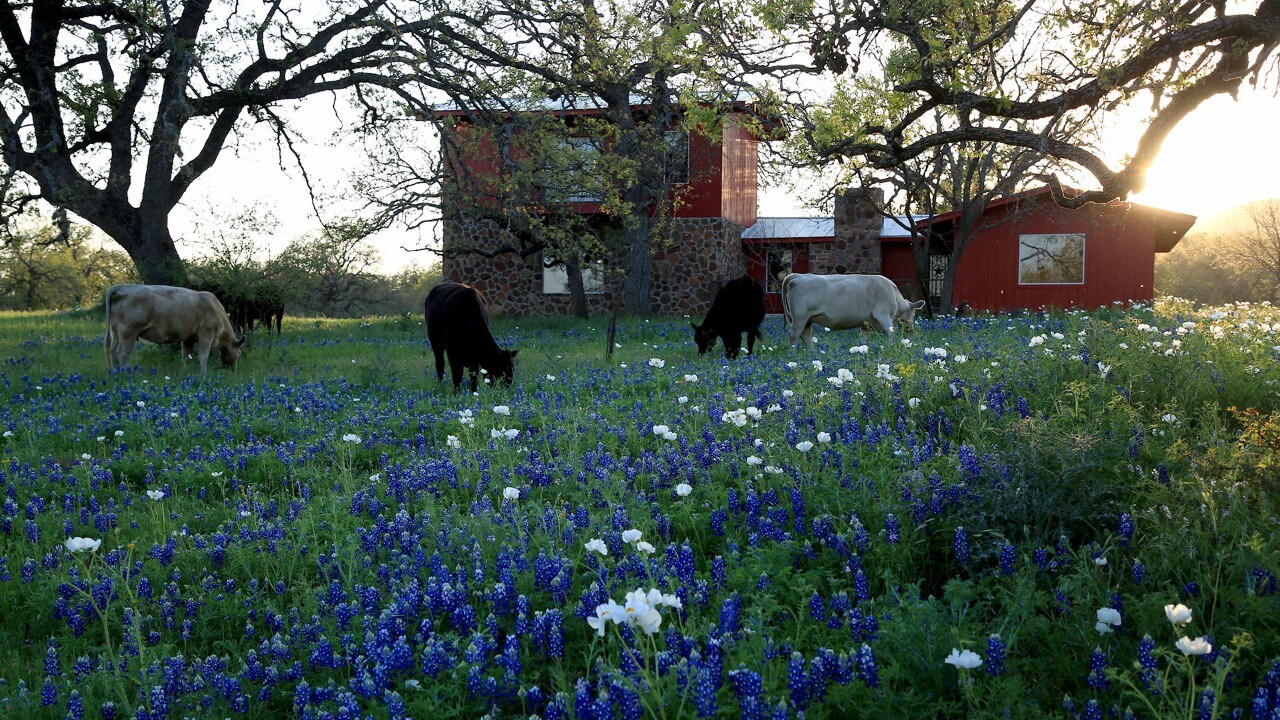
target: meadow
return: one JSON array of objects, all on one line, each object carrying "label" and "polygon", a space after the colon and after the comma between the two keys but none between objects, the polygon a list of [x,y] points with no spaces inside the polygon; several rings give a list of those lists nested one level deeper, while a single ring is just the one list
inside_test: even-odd
[{"label": "meadow", "polygon": [[816,332],[817,350],[787,349],[779,320],[766,321],[766,350],[728,364],[719,353],[699,358],[685,319],[623,321],[612,357],[604,357],[603,322],[498,320],[499,343],[520,348],[514,386],[457,394],[436,382],[421,317],[332,320],[287,318],[282,338],[253,337],[236,372],[184,364],[172,349],[141,345],[126,371],[106,373],[99,314],[0,314],[0,716],[18,718],[577,718],[1220,718],[1280,719],[1280,312],[1266,305],[1199,308],[1173,300],[1149,307],[926,320],[893,341],[864,332]]}]

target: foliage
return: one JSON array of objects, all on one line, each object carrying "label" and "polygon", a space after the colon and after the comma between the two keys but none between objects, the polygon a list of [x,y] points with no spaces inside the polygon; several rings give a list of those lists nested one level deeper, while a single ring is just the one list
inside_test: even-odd
[{"label": "foliage", "polygon": [[46,226],[39,229],[5,233],[3,243],[0,247],[0,309],[13,310],[63,309],[68,310],[88,307],[99,302],[105,289],[115,283],[132,281],[134,274],[131,262],[123,253],[103,248],[88,227],[76,226],[64,237],[52,227]]},{"label": "foliage", "polygon": [[1232,210],[1230,217],[1235,219],[1234,226],[1224,221],[1207,230],[1188,234],[1170,253],[1157,256],[1156,273],[1157,287],[1162,294],[1213,304],[1235,301],[1267,301],[1280,304],[1280,200],[1262,200]]},{"label": "foliage", "polygon": [[[1280,409],[1280,312],[1265,305],[1141,308],[924,320],[904,342],[820,332],[816,351],[777,348],[731,363],[695,354],[685,322],[623,320],[613,360],[600,357],[601,322],[497,319],[498,343],[522,348],[515,385],[456,395],[433,381],[422,326],[413,318],[296,321],[273,345],[247,350],[236,373],[199,374],[155,348],[140,347],[134,367],[104,375],[99,320],[28,313],[0,316],[0,483],[0,600],[13,620],[0,626],[0,714],[37,718],[100,715],[106,702],[117,717],[247,716],[475,717],[488,714],[589,718],[909,715],[913,717],[1207,717],[1274,713],[1280,688],[1280,552],[1274,458]],[[66,539],[101,539],[99,550],[70,553]],[[964,667],[943,660],[971,651]],[[609,609],[624,599],[636,614]]]}]

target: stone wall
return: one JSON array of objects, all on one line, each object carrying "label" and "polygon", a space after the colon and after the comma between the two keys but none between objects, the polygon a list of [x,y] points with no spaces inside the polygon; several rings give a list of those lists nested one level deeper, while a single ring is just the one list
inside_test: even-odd
[{"label": "stone wall", "polygon": [[834,204],[834,237],[832,243],[814,244],[810,246],[810,272],[820,274],[880,274],[883,268],[880,237],[883,221],[881,210],[884,201],[883,190],[879,188],[848,188],[837,194]]},{"label": "stone wall", "polygon": [[[668,239],[655,241],[653,253],[652,304],[655,314],[699,316],[706,311],[720,286],[746,272],[741,240],[742,227],[722,218],[682,218],[671,221]],[[494,314],[540,317],[572,315],[572,301],[568,294],[543,294],[542,253],[521,258],[509,252],[492,258],[467,253],[444,259],[444,277],[476,286],[485,296]],[[461,221],[445,220],[442,231],[444,248],[513,246],[517,245],[505,230],[491,220]],[[621,291],[621,280],[606,284],[605,293],[587,295],[588,311],[594,314],[612,311],[615,295]]]}]

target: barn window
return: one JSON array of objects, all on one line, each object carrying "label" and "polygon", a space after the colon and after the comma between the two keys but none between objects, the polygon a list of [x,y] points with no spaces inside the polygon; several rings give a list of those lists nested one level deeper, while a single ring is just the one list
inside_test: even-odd
[{"label": "barn window", "polygon": [[1020,236],[1019,261],[1019,284],[1082,284],[1084,280],[1085,236],[1081,233],[1059,233],[1055,234],[1025,234]]},{"label": "barn window", "polygon": [[772,247],[767,250],[766,261],[766,274],[765,291],[772,293],[781,292],[782,280],[794,271],[795,253],[791,247]]},{"label": "barn window", "polygon": [[572,137],[559,141],[560,155],[549,162],[544,170],[547,174],[547,199],[552,202],[600,202],[602,198],[600,158],[600,146],[594,139],[582,137]]},{"label": "barn window", "polygon": [[667,146],[666,155],[666,177],[667,183],[672,185],[688,183],[690,178],[690,153],[689,134],[685,131],[667,131],[664,137]]},{"label": "barn window", "polygon": [[[547,256],[543,265],[543,294],[570,294],[567,270],[563,264],[556,264],[548,268],[548,264],[557,262],[554,258]],[[602,294],[604,290],[604,274],[603,261],[583,263],[582,271],[584,290],[586,294]]]}]

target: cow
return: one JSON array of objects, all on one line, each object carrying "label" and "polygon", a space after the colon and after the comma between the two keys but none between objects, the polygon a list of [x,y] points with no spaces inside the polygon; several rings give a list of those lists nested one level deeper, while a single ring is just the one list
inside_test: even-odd
[{"label": "cow", "polygon": [[478,387],[478,370],[482,367],[494,381],[510,385],[513,379],[514,359],[518,350],[506,350],[499,347],[490,330],[488,307],[482,294],[475,287],[446,280],[430,290],[424,304],[424,311],[428,337],[434,356],[438,383],[444,377],[444,361],[447,353],[455,392],[460,389],[464,367],[468,371],[472,389]]},{"label": "cow", "polygon": [[212,348],[218,347],[224,366],[235,369],[245,337],[237,338],[227,314],[217,297],[212,293],[165,285],[116,284],[107,289],[104,297],[107,325],[105,344],[107,366],[110,371],[126,364],[139,337],[157,344],[181,343],[184,359],[194,351],[198,357],[202,374],[207,371],[207,360]]},{"label": "cow", "polygon": [[926,305],[922,299],[913,303],[904,299],[896,285],[886,277],[879,275],[837,275],[791,274],[784,279],[781,292],[783,309],[789,330],[789,343],[794,345],[802,336],[807,348],[812,349],[812,325],[816,323],[830,329],[843,329],[859,327],[872,320],[892,340],[895,320],[911,327],[916,313]]},{"label": "cow", "polygon": [[765,316],[765,292],[759,282],[745,275],[725,284],[717,293],[708,312],[701,325],[690,323],[694,331],[694,339],[701,355],[705,355],[715,344],[718,336],[725,346],[725,358],[731,360],[736,358],[741,347],[742,333],[746,333],[748,355],[753,354],[756,339],[764,340],[759,328]]}]

